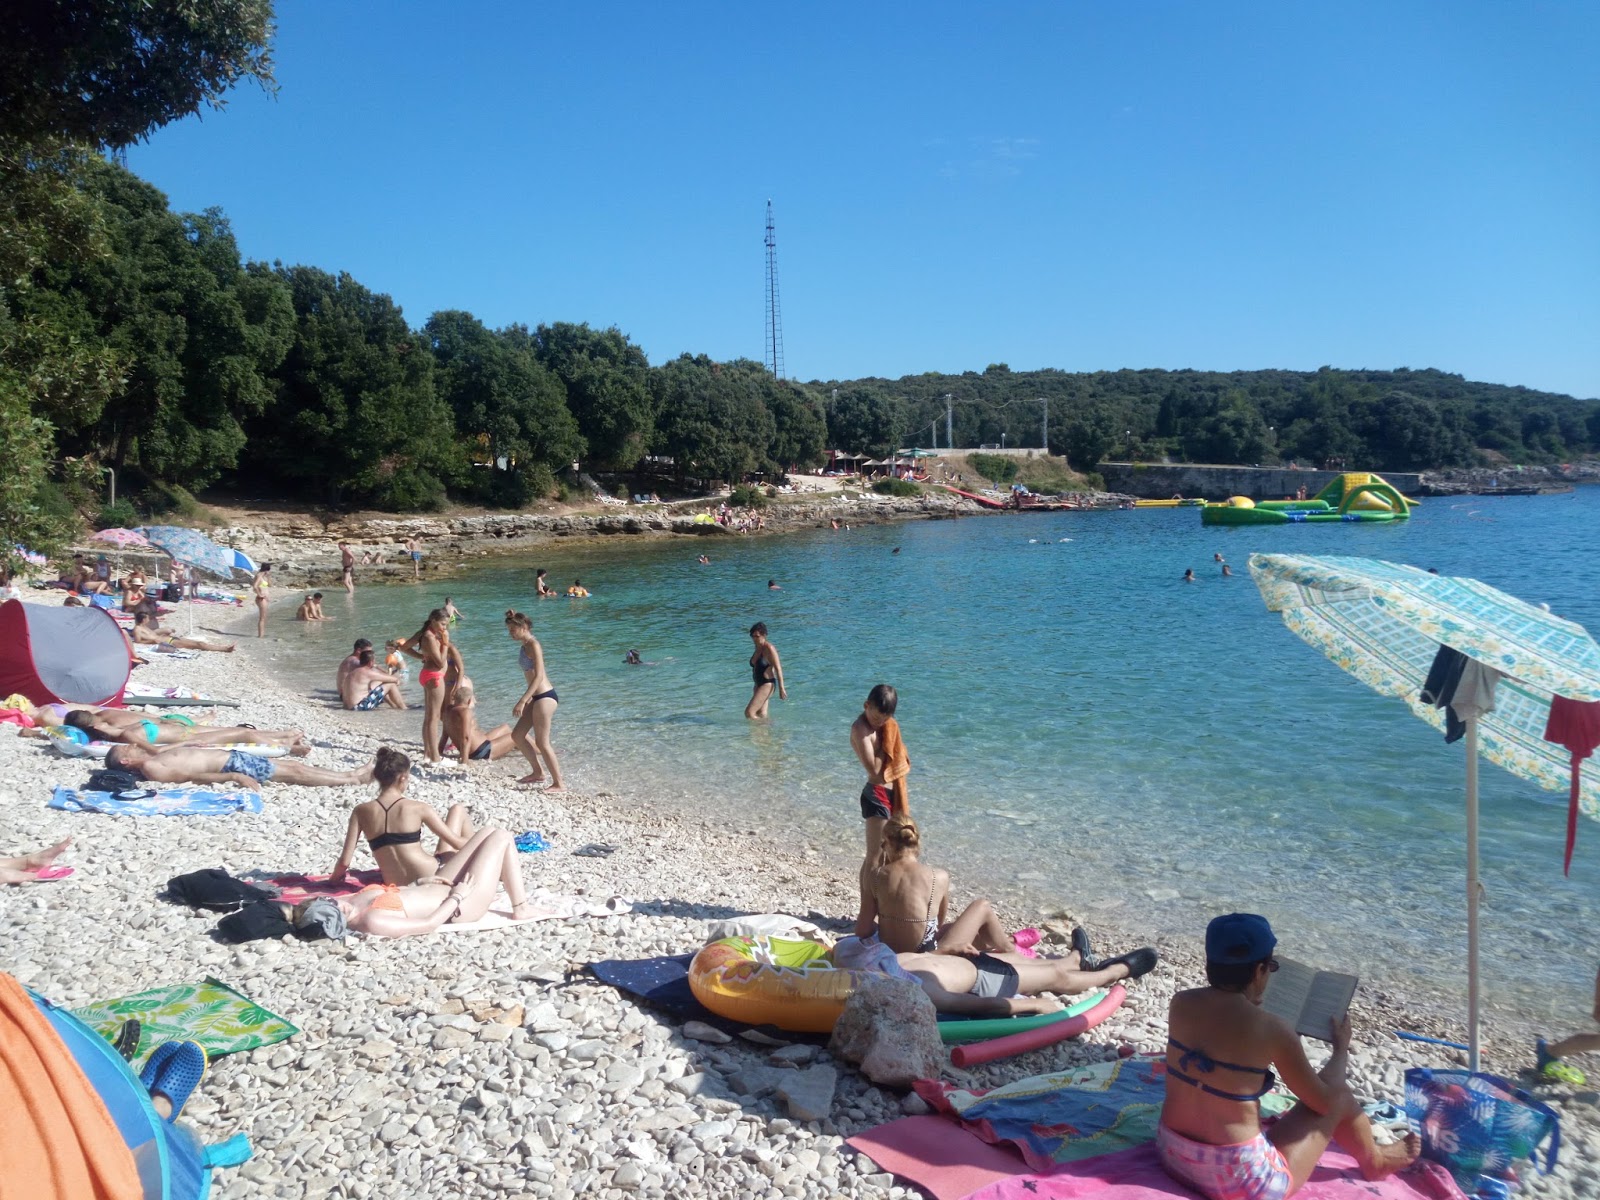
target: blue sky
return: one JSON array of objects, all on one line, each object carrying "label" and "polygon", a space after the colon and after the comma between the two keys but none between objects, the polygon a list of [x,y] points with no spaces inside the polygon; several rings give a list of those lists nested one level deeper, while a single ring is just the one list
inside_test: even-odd
[{"label": "blue sky", "polygon": [[439,308],[465,308],[492,325],[568,320],[622,328],[658,363],[683,352],[762,358],[765,201],[775,202],[787,373],[801,379],[973,370],[1004,361],[1014,369],[1437,367],[1473,378],[1600,397],[1600,6],[1579,2],[1045,4],[559,5],[279,0],[276,99],[246,85],[219,111],[166,127],[128,158],[182,210],[223,207],[247,256],[342,270],[397,299],[415,325]]}]

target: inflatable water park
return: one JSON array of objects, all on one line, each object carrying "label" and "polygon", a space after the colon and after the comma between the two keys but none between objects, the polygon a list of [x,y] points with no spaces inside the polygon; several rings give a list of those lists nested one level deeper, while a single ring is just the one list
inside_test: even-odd
[{"label": "inflatable water park", "polygon": [[1381,477],[1370,473],[1345,473],[1338,476],[1313,497],[1304,500],[1254,501],[1244,496],[1234,496],[1224,502],[1204,505],[1201,510],[1202,525],[1255,525],[1336,522],[1385,522],[1407,519],[1417,501],[1406,497]]}]

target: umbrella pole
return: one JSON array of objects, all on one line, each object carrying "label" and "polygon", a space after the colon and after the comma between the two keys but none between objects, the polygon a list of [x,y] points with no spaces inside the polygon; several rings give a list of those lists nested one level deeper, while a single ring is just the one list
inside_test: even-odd
[{"label": "umbrella pole", "polygon": [[1479,1019],[1480,997],[1479,960],[1479,898],[1480,894],[1478,832],[1478,723],[1476,717],[1466,720],[1466,821],[1469,1005],[1468,1010],[1469,1032],[1469,1069],[1476,1073],[1479,1069]]}]

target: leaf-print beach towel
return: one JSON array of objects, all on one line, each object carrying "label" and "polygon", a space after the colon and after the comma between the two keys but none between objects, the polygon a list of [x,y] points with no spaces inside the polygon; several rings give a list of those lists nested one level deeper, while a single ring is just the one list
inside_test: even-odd
[{"label": "leaf-print beach towel", "polygon": [[158,988],[72,1010],[75,1016],[110,1040],[114,1038],[125,1021],[131,1018],[141,1022],[141,1036],[134,1060],[137,1065],[157,1045],[169,1040],[193,1040],[202,1046],[210,1058],[269,1045],[292,1036],[300,1031],[283,1018],[258,1005],[219,980],[208,976],[203,983],[187,983]]}]

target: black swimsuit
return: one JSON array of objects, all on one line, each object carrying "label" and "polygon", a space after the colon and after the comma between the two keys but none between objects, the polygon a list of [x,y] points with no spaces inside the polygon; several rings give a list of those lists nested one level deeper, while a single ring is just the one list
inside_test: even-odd
[{"label": "black swimsuit", "polygon": [[752,671],[753,683],[756,687],[775,683],[775,679],[771,674],[771,665],[764,655],[758,652],[750,661]]},{"label": "black swimsuit", "polygon": [[419,843],[422,835],[420,828],[409,833],[388,833],[388,821],[393,805],[385,807],[380,805],[384,812],[384,826],[385,832],[375,837],[369,838],[370,849],[374,852],[384,848],[397,845]]}]

